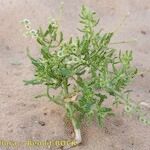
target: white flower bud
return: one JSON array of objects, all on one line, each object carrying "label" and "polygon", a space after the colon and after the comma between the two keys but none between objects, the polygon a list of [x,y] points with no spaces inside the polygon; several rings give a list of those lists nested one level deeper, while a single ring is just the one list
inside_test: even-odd
[{"label": "white flower bud", "polygon": [[23,23],[24,25],[28,25],[31,24],[30,20],[26,19],[24,19],[20,22]]},{"label": "white flower bud", "polygon": [[31,28],[31,26],[27,24],[25,26],[26,30],[30,30]]},{"label": "white flower bud", "polygon": [[30,30],[30,35],[34,38],[38,36],[37,31],[33,29]]},{"label": "white flower bud", "polygon": [[64,53],[61,49],[61,51],[58,51],[57,54],[58,57],[64,57]]}]

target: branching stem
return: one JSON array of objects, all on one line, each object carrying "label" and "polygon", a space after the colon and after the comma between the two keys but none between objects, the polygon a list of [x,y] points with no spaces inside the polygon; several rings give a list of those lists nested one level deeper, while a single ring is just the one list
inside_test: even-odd
[{"label": "branching stem", "polygon": [[50,101],[52,101],[57,104],[60,105],[64,106],[63,105],[63,103],[62,102],[57,100],[58,99],[55,99],[49,95],[49,87],[47,85],[47,97],[48,97]]}]

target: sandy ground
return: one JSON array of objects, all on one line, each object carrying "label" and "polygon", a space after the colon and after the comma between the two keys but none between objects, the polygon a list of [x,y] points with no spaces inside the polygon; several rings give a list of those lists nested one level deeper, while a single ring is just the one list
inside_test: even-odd
[{"label": "sandy ground", "polygon": [[[18,22],[24,18],[27,18],[31,20],[35,28],[39,26],[46,26],[49,17],[55,17],[60,18],[60,0],[0,0],[0,140],[5,140],[20,141],[24,142],[30,140],[46,140],[63,139],[68,138],[63,120],[64,111],[59,107],[54,104],[48,102],[46,98],[35,100],[33,97],[45,90],[43,87],[35,86],[24,86],[22,80],[27,79],[31,79],[33,75],[33,69],[31,64],[26,55],[26,47],[28,46],[31,50],[33,55],[35,56],[39,55],[36,44],[33,40],[22,37],[22,27]],[[101,23],[98,27],[104,27],[104,31],[114,31],[116,27],[120,24],[125,15],[130,14],[123,26],[115,36],[112,41],[131,40],[136,38],[136,42],[120,45],[114,45],[119,49],[132,49],[134,54],[134,64],[140,71],[144,71],[143,76],[139,76],[135,79],[130,87],[133,89],[132,98],[136,101],[144,101],[149,102],[150,96],[150,45],[150,0],[70,0],[64,0],[64,13],[61,19],[61,24],[66,38],[70,35],[75,35],[79,34],[77,30],[79,17],[78,15],[82,4],[89,6],[98,13],[96,15],[101,17]],[[82,135],[84,140],[82,145],[71,150],[150,150],[150,128],[143,125],[135,119],[122,116],[121,109],[117,109],[117,115],[112,119],[107,119],[106,122],[105,128],[99,128],[95,122],[90,125],[83,124]],[[11,150],[15,149],[22,150],[27,150],[32,148],[30,147],[26,147],[24,143],[20,148],[6,147],[0,146],[0,150]],[[57,148],[35,147],[36,150],[40,149],[45,150]],[[44,122],[45,126],[42,126],[42,122]]]}]

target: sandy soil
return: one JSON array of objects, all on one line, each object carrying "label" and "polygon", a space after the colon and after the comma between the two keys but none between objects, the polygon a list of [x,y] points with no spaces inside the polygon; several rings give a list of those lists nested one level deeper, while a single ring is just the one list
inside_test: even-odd
[{"label": "sandy soil", "polygon": [[[36,86],[34,87],[30,86],[26,87],[21,80],[33,78],[33,69],[29,60],[26,56],[26,47],[28,46],[31,50],[33,55],[37,56],[38,54],[37,46],[33,40],[22,37],[22,27],[18,22],[24,18],[29,18],[32,22],[34,27],[38,27],[39,25],[46,26],[49,17],[55,17],[60,18],[60,11],[59,11],[61,0],[0,0],[0,140],[26,141],[29,140],[46,140],[63,139],[68,138],[63,120],[64,111],[54,104],[48,102],[46,98],[35,100],[33,97],[45,90],[43,87]],[[76,35],[80,33],[75,29],[79,26],[78,21],[79,17],[78,15],[82,4],[89,6],[98,13],[96,14],[101,17],[101,23],[98,27],[104,27],[105,31],[114,31],[126,14],[130,14],[123,26],[115,36],[112,41],[131,40],[136,38],[136,42],[114,46],[120,49],[132,49],[134,54],[134,64],[140,71],[144,71],[143,76],[139,76],[135,79],[130,87],[133,89],[132,98],[136,101],[144,101],[149,102],[150,96],[150,58],[149,60],[150,54],[150,0],[79,0],[64,0],[64,13],[61,19],[62,28],[65,33],[66,38],[70,35]],[[105,128],[99,128],[96,123],[89,125],[83,124],[82,135],[84,140],[82,145],[71,150],[150,150],[150,128],[143,125],[135,119],[126,117],[127,116],[122,117],[121,109],[117,109],[117,114],[114,118],[107,119]],[[23,145],[19,148],[5,147],[0,146],[0,150],[11,150],[15,149],[22,150],[32,149]],[[45,150],[57,148],[45,148],[35,147],[36,150],[41,149]]]}]

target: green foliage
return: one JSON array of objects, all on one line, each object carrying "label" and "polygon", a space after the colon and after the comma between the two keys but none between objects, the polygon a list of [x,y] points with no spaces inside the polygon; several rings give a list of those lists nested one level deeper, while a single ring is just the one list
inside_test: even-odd
[{"label": "green foliage", "polygon": [[[112,32],[108,33],[96,32],[95,28],[100,20],[95,19],[95,12],[92,12],[87,8],[83,6],[81,10],[80,18],[80,22],[83,28],[78,30],[81,31],[82,35],[81,37],[71,38],[66,42],[63,38],[63,34],[58,27],[57,22],[53,21],[50,22],[48,28],[44,31],[41,27],[37,32],[36,39],[40,46],[41,58],[33,58],[28,52],[28,55],[32,62],[35,68],[35,78],[29,81],[25,81],[26,84],[41,84],[46,86],[47,90],[46,94],[50,100],[64,107],[68,116],[71,120],[75,120],[76,124],[76,128],[79,128],[83,118],[87,118],[91,120],[96,116],[99,123],[102,126],[105,119],[108,115],[113,115],[111,106],[107,108],[103,103],[107,98],[110,95],[114,97],[113,103],[117,105],[121,104],[125,104],[125,111],[135,113],[133,112],[137,112],[140,116],[140,111],[138,106],[132,102],[128,96],[128,92],[124,90],[125,88],[130,82],[137,72],[136,68],[132,66],[132,51],[127,51],[122,54],[122,53],[113,48],[109,44],[114,33]],[[50,88],[56,89],[60,89],[61,93],[55,96],[50,96],[49,91]],[[38,96],[41,97],[42,95]]]}]

